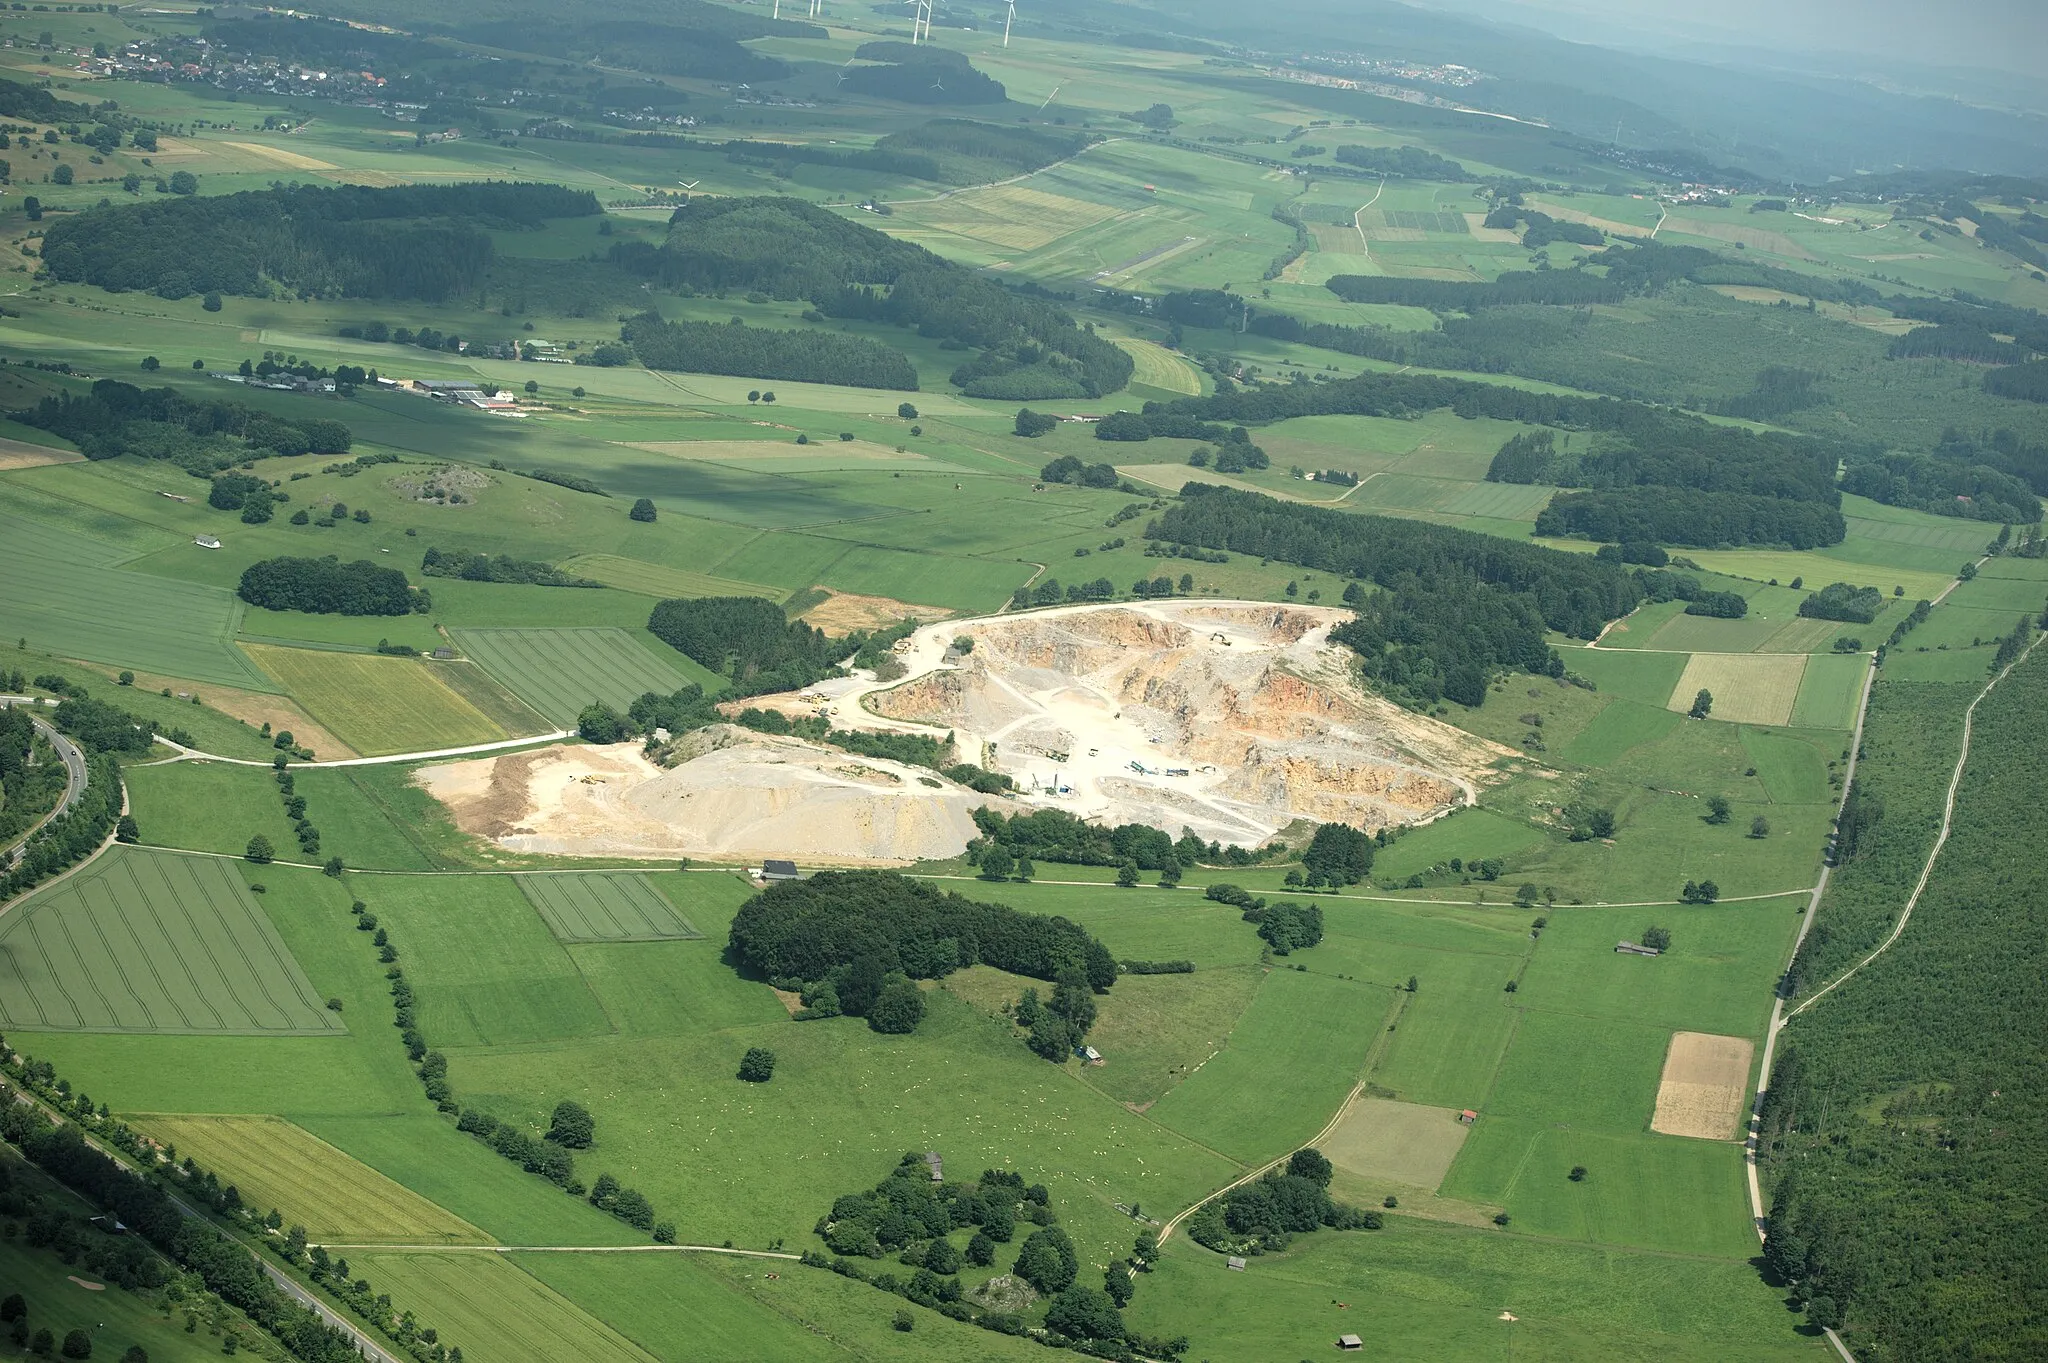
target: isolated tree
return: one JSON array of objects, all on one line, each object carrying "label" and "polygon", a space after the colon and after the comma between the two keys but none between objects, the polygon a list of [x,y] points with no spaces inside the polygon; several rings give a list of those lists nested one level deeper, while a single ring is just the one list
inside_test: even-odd
[{"label": "isolated tree", "polygon": [[1572,1167],[1568,1175],[1571,1182],[1583,1182],[1589,1173],[1584,1165]]},{"label": "isolated tree", "polygon": [[870,1028],[879,1033],[908,1034],[914,1031],[924,1012],[924,996],[914,982],[900,972],[892,972],[884,980],[866,1015]]},{"label": "isolated tree", "polygon": [[1035,866],[1029,858],[1024,856],[1019,856],[1013,872],[1014,878],[1020,881],[1028,882],[1032,880],[1035,875]]},{"label": "isolated tree", "polygon": [[983,878],[1000,881],[1008,878],[1014,869],[1015,859],[1009,849],[1000,843],[993,843],[983,851],[979,864]]},{"label": "isolated tree", "polygon": [[248,861],[255,864],[268,864],[274,859],[274,847],[264,835],[259,834],[252,837],[248,842],[245,849],[245,856]]},{"label": "isolated tree", "polygon": [[140,364],[140,368],[145,372],[158,372],[162,366],[160,360],[153,355],[144,357]]},{"label": "isolated tree", "polygon": [[899,418],[907,420],[916,420],[919,415],[918,409],[912,404],[908,402],[899,403],[897,411]]},{"label": "isolated tree", "polygon": [[119,1363],[149,1363],[149,1356],[146,1350],[140,1345],[132,1345],[124,1352]]},{"label": "isolated tree", "polygon": [[1180,884],[1182,877],[1182,870],[1178,860],[1169,857],[1161,867],[1158,884],[1163,888],[1175,888]]},{"label": "isolated tree", "polygon": [[758,390],[751,390],[747,395],[747,399],[749,403],[758,403],[761,398],[761,392]]},{"label": "isolated tree", "polygon": [[594,1138],[594,1119],[587,1109],[572,1100],[561,1100],[554,1109],[546,1139],[558,1145],[572,1149],[588,1149]]},{"label": "isolated tree", "polygon": [[1126,860],[1119,865],[1115,883],[1120,887],[1128,888],[1135,887],[1139,880],[1139,868],[1136,862],[1132,860]]},{"label": "isolated tree", "polygon": [[71,185],[75,178],[75,170],[71,165],[59,163],[51,173],[51,181],[58,185]]},{"label": "isolated tree", "polygon": [[1763,839],[1768,837],[1770,830],[1767,818],[1762,815],[1758,815],[1752,820],[1749,836],[1755,839]]},{"label": "isolated tree", "polygon": [[970,1240],[965,1252],[965,1263],[975,1267],[988,1267],[994,1263],[995,1243],[984,1231],[978,1231]]},{"label": "isolated tree", "polygon": [[1731,815],[1731,804],[1724,795],[1713,795],[1706,800],[1708,812],[1704,822],[1715,825],[1721,825],[1729,822]]},{"label": "isolated tree", "polygon": [[139,842],[139,826],[133,816],[123,814],[116,822],[116,838],[119,843],[133,844]]},{"label": "isolated tree", "polygon": [[93,1346],[91,1333],[81,1328],[74,1328],[65,1335],[61,1348],[62,1356],[69,1359],[85,1359],[91,1357]]},{"label": "isolated tree", "polygon": [[24,1297],[19,1292],[8,1295],[4,1300],[0,1300],[0,1322],[9,1324],[26,1318],[27,1308]]},{"label": "isolated tree", "polygon": [[745,1082],[762,1083],[771,1080],[776,1062],[775,1051],[762,1047],[752,1047],[745,1052],[736,1076]]},{"label": "isolated tree", "polygon": [[1688,712],[1689,716],[1696,719],[1704,719],[1710,714],[1713,702],[1710,690],[1702,687],[1698,692]]},{"label": "isolated tree", "polygon": [[958,1273],[962,1265],[961,1251],[949,1240],[942,1237],[934,1240],[924,1256],[923,1266],[936,1274],[949,1275]]},{"label": "isolated tree", "polygon": [[191,195],[197,192],[197,177],[189,171],[177,171],[169,177],[170,192],[177,195]]},{"label": "isolated tree", "polygon": [[341,857],[333,855],[322,866],[323,874],[333,878],[338,878],[344,873],[345,865]]},{"label": "isolated tree", "polygon": [[898,1331],[908,1333],[914,1329],[915,1321],[913,1313],[907,1309],[898,1309],[894,1314],[892,1322],[893,1328]]},{"label": "isolated tree", "polygon": [[528,380],[524,385],[524,391],[529,395],[538,395],[540,386],[537,380]]},{"label": "isolated tree", "polygon": [[639,522],[651,523],[656,521],[657,515],[655,506],[651,499],[643,497],[636,500],[629,512],[629,519]]}]

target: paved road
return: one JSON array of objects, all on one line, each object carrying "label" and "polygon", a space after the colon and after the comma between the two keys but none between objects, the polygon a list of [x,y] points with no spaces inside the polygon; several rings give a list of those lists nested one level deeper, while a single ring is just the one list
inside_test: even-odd
[{"label": "paved road", "polygon": [[[66,766],[67,786],[63,797],[51,812],[25,833],[18,844],[7,855],[6,863],[10,868],[18,861],[29,839],[49,822],[70,811],[84,793],[88,778],[87,763],[81,751],[68,739],[38,715],[30,715],[35,727],[50,743]],[[10,708],[17,704],[44,704],[26,697],[0,696],[0,704]]]}]

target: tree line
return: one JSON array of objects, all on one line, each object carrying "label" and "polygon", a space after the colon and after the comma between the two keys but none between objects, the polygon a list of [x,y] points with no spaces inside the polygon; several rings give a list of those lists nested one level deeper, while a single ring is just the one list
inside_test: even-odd
[{"label": "tree line", "polygon": [[482,582],[510,583],[571,588],[601,588],[603,583],[569,574],[546,562],[515,559],[508,555],[494,555],[478,552],[444,551],[430,547],[423,557],[421,568],[422,574]]},{"label": "tree line", "polygon": [[902,353],[873,339],[812,329],[786,330],[747,326],[737,319],[727,325],[696,321],[671,321],[650,310],[630,319],[622,326],[621,337],[647,368],[907,391],[920,387],[916,369]]},{"label": "tree line", "polygon": [[1546,629],[1590,639],[1641,601],[1642,587],[1619,565],[1487,535],[1420,522],[1286,503],[1261,495],[1190,482],[1180,500],[1146,528],[1146,536],[1290,562],[1378,585],[1382,593],[1359,593],[1360,618],[1340,628],[1342,640],[1360,652],[1369,676],[1425,704],[1445,695],[1476,705],[1493,673],[1506,669],[1561,676],[1563,663],[1544,638]]},{"label": "tree line", "polygon": [[1332,154],[1334,160],[1345,165],[1381,174],[1391,178],[1437,180],[1453,182],[1468,182],[1474,178],[1463,165],[1420,148],[1408,145],[1390,148],[1346,144],[1338,146]]},{"label": "tree line", "polygon": [[624,269],[670,286],[706,293],[738,289],[809,301],[820,316],[895,323],[982,352],[959,376],[971,395],[1018,398],[1100,395],[1126,386],[1134,364],[1122,349],[1082,328],[1051,300],[1018,291],[912,245],[804,202],[778,198],[697,199],[675,210],[664,246],[620,242],[610,257]]},{"label": "tree line", "polygon": [[492,182],[454,185],[412,185],[387,188],[299,186],[93,209],[50,224],[42,249],[44,264],[58,281],[91,283],[113,291],[144,290],[172,300],[203,292],[265,297],[271,280],[305,296],[407,298],[438,302],[473,291],[487,279],[496,252],[485,228],[534,227],[549,219],[600,213],[594,194],[546,184]]},{"label": "tree line", "polygon": [[2029,525],[2042,519],[2042,501],[2023,480],[1983,464],[1969,464],[1922,455],[1892,454],[1848,467],[1841,482],[1841,490],[1886,504],[1968,519]]},{"label": "tree line", "polygon": [[431,609],[431,595],[423,589],[413,590],[402,571],[361,560],[343,565],[335,555],[320,557],[277,557],[252,563],[241,575],[236,592],[245,602],[268,609],[351,615],[402,615]]},{"label": "tree line", "polygon": [[1285,1249],[1294,1236],[1322,1229],[1379,1229],[1383,1223],[1379,1212],[1365,1211],[1336,1202],[1327,1191],[1335,1170],[1319,1150],[1312,1147],[1296,1151],[1282,1167],[1275,1168],[1256,1180],[1235,1187],[1200,1207],[1189,1220],[1189,1234],[1196,1242],[1220,1253],[1258,1255]]},{"label": "tree line", "polygon": [[87,394],[61,393],[42,397],[34,407],[10,412],[12,419],[72,440],[89,459],[100,460],[128,456],[172,462],[198,477],[208,477],[255,456],[348,453],[353,437],[348,425],[330,418],[282,417],[227,400],[195,398],[167,386],[146,390],[117,379],[96,379]]},{"label": "tree line", "polygon": [[1505,442],[1488,467],[1486,481],[1606,490],[1658,486],[1786,499],[1838,508],[1841,496],[1834,477],[1842,454],[1836,442],[1778,432],[1757,432],[1709,423],[1689,415],[1630,403],[1614,403],[1588,413],[1601,421],[1591,427],[1619,438],[1586,442],[1573,451],[1569,434],[1561,447],[1554,430],[1522,432]]}]

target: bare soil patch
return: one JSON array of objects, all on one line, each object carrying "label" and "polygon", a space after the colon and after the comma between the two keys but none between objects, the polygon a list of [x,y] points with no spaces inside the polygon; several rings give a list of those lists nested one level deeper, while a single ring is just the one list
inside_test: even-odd
[{"label": "bare soil patch", "polygon": [[[946,608],[913,604],[885,597],[835,592],[817,605],[801,612],[797,619],[834,635],[893,626],[908,618],[929,622],[945,619],[954,613]],[[813,590],[828,590],[815,586]]]},{"label": "bare soil patch", "polygon": [[334,163],[264,143],[230,141],[226,145],[294,169],[330,171],[340,169]]},{"label": "bare soil patch", "polygon": [[1674,1033],[1662,1074],[1651,1127],[1655,1132],[1712,1140],[1730,1140],[1738,1136],[1754,1046],[1748,1039],[1691,1032]]},{"label": "bare soil patch", "polygon": [[82,461],[85,457],[77,452],[0,437],[0,472],[54,464]]}]

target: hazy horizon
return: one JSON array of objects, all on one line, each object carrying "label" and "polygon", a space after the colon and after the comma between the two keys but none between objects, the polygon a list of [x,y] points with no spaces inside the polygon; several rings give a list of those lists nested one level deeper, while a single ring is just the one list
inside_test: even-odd
[{"label": "hazy horizon", "polygon": [[1587,22],[1616,25],[1615,38],[1652,34],[1670,40],[1712,41],[1877,57],[1914,65],[1978,67],[2040,76],[2048,62],[2048,5],[2038,0],[1720,0],[1711,6],[1698,0],[1407,0],[1425,9],[1482,13],[1500,20],[1520,22],[1580,41],[1592,38]]}]

